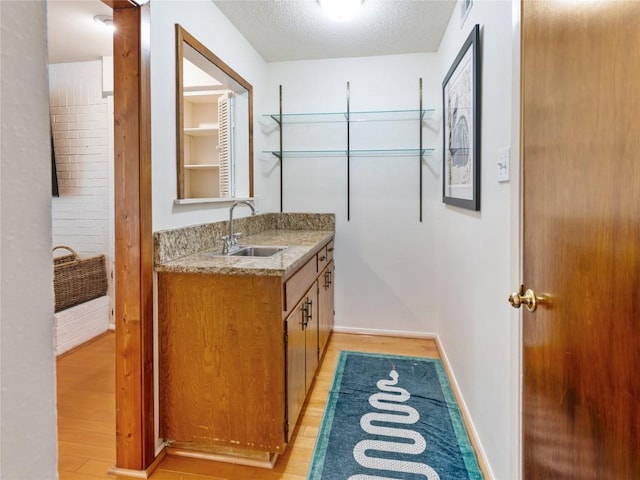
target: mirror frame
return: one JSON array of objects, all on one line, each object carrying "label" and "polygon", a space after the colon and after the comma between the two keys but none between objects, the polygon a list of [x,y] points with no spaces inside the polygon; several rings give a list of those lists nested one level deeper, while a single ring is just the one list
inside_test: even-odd
[{"label": "mirror frame", "polygon": [[[184,117],[183,94],[183,65],[184,43],[186,43],[240,85],[248,91],[248,161],[249,183],[249,197],[254,197],[253,172],[253,86],[189,33],[180,24],[175,24],[176,36],[176,136],[177,158],[177,199],[185,199],[184,178]],[[229,197],[230,202],[236,197]],[[223,200],[228,197],[218,197]]]}]

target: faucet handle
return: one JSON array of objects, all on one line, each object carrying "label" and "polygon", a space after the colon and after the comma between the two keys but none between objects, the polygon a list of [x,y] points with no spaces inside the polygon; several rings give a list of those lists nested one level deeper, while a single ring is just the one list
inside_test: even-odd
[{"label": "faucet handle", "polygon": [[229,247],[230,249],[231,243],[229,237],[230,236],[222,236],[221,238],[223,246],[222,251],[223,254],[225,254],[229,252]]},{"label": "faucet handle", "polygon": [[234,247],[238,245],[238,238],[242,236],[242,232],[232,233],[231,244],[231,246],[235,246]]}]

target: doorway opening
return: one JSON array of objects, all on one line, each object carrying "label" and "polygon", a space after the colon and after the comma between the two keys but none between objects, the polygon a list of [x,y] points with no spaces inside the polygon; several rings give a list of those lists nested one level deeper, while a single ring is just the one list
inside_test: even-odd
[{"label": "doorway opening", "polygon": [[[106,268],[107,294],[56,312],[53,319],[55,345],[59,373],[61,364],[65,364],[65,376],[57,376],[59,468],[61,478],[79,469],[96,467],[95,462],[115,465],[115,378],[107,373],[106,367],[114,363],[113,338],[100,338],[106,335],[113,337],[115,304],[113,267],[115,255],[114,214],[114,170],[113,33],[97,20],[114,16],[111,7],[98,0],[75,1],[47,0],[47,23],[51,130],[53,153],[52,160],[58,188],[51,205],[52,247],[69,247],[81,258],[104,255]],[[106,372],[90,379],[83,371],[83,363],[70,365],[64,355],[86,343],[95,341],[101,344],[97,351],[105,358],[96,357],[86,361]],[[69,255],[67,248],[57,248],[53,256]]]}]

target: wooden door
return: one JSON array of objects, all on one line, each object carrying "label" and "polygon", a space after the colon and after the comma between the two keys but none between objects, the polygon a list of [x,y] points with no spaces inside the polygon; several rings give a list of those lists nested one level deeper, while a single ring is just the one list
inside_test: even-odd
[{"label": "wooden door", "polygon": [[523,442],[524,479],[604,479],[619,480],[640,478],[640,266],[640,23],[640,1],[527,1],[522,3],[522,93],[524,206],[523,283],[544,299],[535,312],[523,312]]}]

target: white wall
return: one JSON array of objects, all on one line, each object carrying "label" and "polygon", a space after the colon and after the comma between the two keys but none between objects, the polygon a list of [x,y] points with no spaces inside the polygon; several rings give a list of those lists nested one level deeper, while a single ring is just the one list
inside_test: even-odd
[{"label": "white wall", "polygon": [[[474,24],[481,25],[482,77],[482,134],[481,147],[482,169],[481,212],[477,212],[446,206],[437,209],[438,234],[435,285],[439,302],[437,329],[496,479],[518,479],[517,458],[519,447],[517,407],[519,387],[517,375],[518,355],[513,349],[513,338],[517,341],[518,323],[511,318],[511,309],[506,300],[509,292],[516,287],[512,284],[512,231],[517,229],[517,215],[518,203],[512,201],[518,188],[517,168],[512,171],[511,183],[498,183],[495,178],[497,153],[512,142],[512,130],[519,128],[512,124],[512,42],[512,3],[508,1],[475,1],[465,24],[461,29],[458,8],[454,13],[439,49],[440,78],[444,77]],[[511,164],[517,164],[518,145],[512,145]]]},{"label": "white wall", "polygon": [[57,479],[56,453],[55,374],[52,325],[53,308],[52,273],[50,250],[51,235],[50,202],[50,154],[45,15],[45,2],[13,2],[1,1],[0,6],[1,76],[0,218],[0,479]]},{"label": "white wall", "polygon": [[[404,158],[359,158],[352,160],[351,183],[351,222],[346,220],[346,171],[344,157],[291,158],[284,161],[284,211],[324,211],[336,213],[336,324],[344,330],[380,330],[423,334],[438,333],[496,479],[518,478],[519,426],[518,340],[519,324],[514,321],[506,299],[513,286],[512,258],[518,259],[517,249],[518,195],[518,166],[512,165],[512,183],[498,183],[495,177],[497,153],[512,143],[512,89],[513,69],[512,1],[476,1],[463,27],[456,8],[437,54],[424,54],[276,63],[269,65],[270,95],[267,113],[278,112],[278,85],[283,84],[284,113],[344,110],[346,81],[351,82],[351,110],[416,109],[418,77],[424,77],[424,108],[438,107],[436,129],[424,128],[426,145],[437,149],[425,165],[424,223],[417,222],[417,178],[415,161]],[[482,165],[481,212],[474,212],[442,204],[442,123],[441,96],[442,80],[475,22],[481,24],[482,63]],[[347,139],[340,132],[341,127],[324,126],[284,127],[284,149],[336,148]],[[268,186],[268,209],[279,209],[278,161],[263,153],[257,163],[257,172]],[[408,141],[402,126],[392,127],[392,138],[384,137],[376,124],[364,124],[351,148],[377,147],[381,142]],[[267,135],[266,147],[277,149],[277,130]],[[516,164],[518,147],[512,146],[512,164]],[[323,128],[319,134],[312,133],[311,129]]]},{"label": "white wall", "polygon": [[[261,112],[266,80],[266,64],[255,50],[210,0],[192,0],[186,1],[165,0],[151,2],[151,81],[152,121],[153,231],[222,220],[228,217],[229,203],[190,205],[173,205],[177,197],[175,83],[175,24],[178,23],[251,84],[254,88],[254,118]],[[259,177],[253,185],[257,196],[265,190]],[[259,129],[253,128],[257,146],[261,144]],[[237,216],[243,216],[249,212],[238,208]]]},{"label": "white wall", "polygon": [[[348,331],[380,331],[421,334],[435,332],[436,322],[435,248],[436,244],[436,212],[439,207],[438,155],[424,159],[424,221],[419,223],[419,160],[416,155],[351,158],[351,213],[347,222],[347,192],[346,156],[319,156],[307,158],[289,158],[284,160],[284,211],[330,212],[336,214],[336,328]],[[438,63],[436,54],[403,55],[275,63],[269,65],[270,80],[268,114],[278,111],[278,86],[283,85],[283,113],[316,112],[337,112],[346,110],[346,82],[350,82],[350,111],[419,109],[419,77],[423,78],[425,108],[439,105]],[[351,128],[351,149],[365,149],[389,147],[419,148],[419,124],[415,122],[373,122],[353,124]],[[346,149],[346,123],[334,124],[323,123],[284,127],[284,149]],[[257,175],[263,176],[269,192],[268,209],[279,210],[279,165],[273,157],[263,154],[258,157]],[[438,133],[424,127],[426,147],[439,147]],[[276,129],[267,138],[267,147],[277,149],[278,133]]]}]

